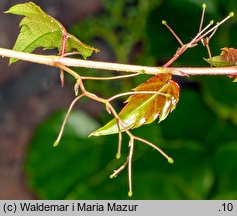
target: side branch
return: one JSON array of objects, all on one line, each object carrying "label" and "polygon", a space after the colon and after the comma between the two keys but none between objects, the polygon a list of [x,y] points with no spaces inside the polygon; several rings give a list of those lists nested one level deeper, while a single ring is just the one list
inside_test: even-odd
[{"label": "side branch", "polygon": [[43,55],[21,52],[3,48],[0,48],[0,56],[4,57],[15,58],[21,60],[42,64],[58,67],[60,68],[61,65],[68,66],[99,69],[102,70],[106,70],[122,72],[147,74],[152,75],[156,75],[162,73],[169,73],[173,75],[183,76],[196,75],[237,75],[237,67],[220,67],[216,68],[204,67],[200,67],[196,68],[192,67],[171,67],[167,68],[161,67],[155,67],[136,65],[122,64],[106,62],[103,62],[88,60],[77,59],[59,56],[49,55]]}]

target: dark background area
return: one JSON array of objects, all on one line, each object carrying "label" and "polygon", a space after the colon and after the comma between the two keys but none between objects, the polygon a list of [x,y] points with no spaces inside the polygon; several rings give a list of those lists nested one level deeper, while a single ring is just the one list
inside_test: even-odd
[{"label": "dark background area", "polygon": [[[109,176],[125,159],[127,152],[126,136],[123,143],[123,156],[120,161],[115,160],[117,135],[95,138],[86,138],[88,134],[111,119],[99,104],[86,100],[81,101],[72,113],[59,148],[53,148],[52,144],[57,136],[65,111],[74,97],[72,80],[66,76],[66,84],[64,88],[60,88],[59,71],[55,68],[24,62],[18,62],[8,67],[8,59],[0,58],[0,199],[127,199],[127,171],[122,172],[116,179],[110,180]],[[134,133],[153,142],[163,149],[175,159],[175,163],[171,166],[155,151],[139,143],[135,147],[133,178],[134,184],[134,199],[237,199],[237,177],[236,173],[237,157],[237,86],[231,79],[224,77],[197,77],[185,78],[175,77],[181,87],[180,101],[173,113],[161,124],[154,123],[135,130]],[[148,1],[130,0],[105,1],[99,0],[54,0],[48,1],[33,1],[48,13],[60,21],[73,34],[83,41],[100,49],[100,53],[92,56],[93,59],[146,65],[162,65],[172,57],[178,47],[177,42],[160,22],[165,18],[185,43],[195,36],[199,26],[202,1],[152,0]],[[11,1],[1,0],[0,5],[0,47],[12,48],[18,33],[20,17],[2,13],[13,5],[24,1]],[[147,75],[128,80],[111,82],[85,83],[88,89],[105,97],[121,92],[127,91],[147,79]],[[219,28],[210,43],[213,55],[218,55],[222,47],[237,47],[237,23],[235,18]],[[237,12],[237,6],[234,0],[223,1],[215,0],[207,2],[206,24],[212,19],[220,20],[232,11]],[[183,55],[174,65],[179,66],[209,66],[202,58],[207,56],[207,50],[200,44]],[[79,73],[98,75],[98,71],[79,69]],[[115,103],[117,109],[121,108],[122,100]],[[108,72],[103,73],[113,75]]]}]

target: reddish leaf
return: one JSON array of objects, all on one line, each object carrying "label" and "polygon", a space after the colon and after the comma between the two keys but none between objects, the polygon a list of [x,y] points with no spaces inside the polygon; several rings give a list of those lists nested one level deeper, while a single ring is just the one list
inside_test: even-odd
[{"label": "reddish leaf", "polygon": [[[222,51],[220,55],[218,56],[212,57],[212,62],[209,60],[211,59],[204,59],[209,63],[212,63],[213,66],[219,67],[236,66],[237,64],[237,49],[224,47],[224,48],[221,49]],[[237,74],[232,74],[228,77],[233,78],[234,78],[234,82],[237,82]]]},{"label": "reddish leaf", "polygon": [[[221,49],[222,52],[221,53],[219,56],[216,56],[212,57],[212,65],[218,67],[232,66],[236,66],[237,64],[237,49],[224,47],[224,48]],[[204,59],[209,63],[211,63],[210,59]]]},{"label": "reddish leaf", "polygon": [[[177,103],[179,99],[179,85],[175,81],[171,80],[172,76],[169,74],[160,74],[151,78],[144,83],[141,84],[134,89],[136,92],[143,91],[154,91],[158,93],[136,94],[129,97],[126,105],[119,114],[119,118],[123,121],[123,125],[124,125],[126,129],[136,128],[141,126],[145,124],[149,124],[159,118],[159,122],[165,119],[170,112],[175,108]],[[91,134],[91,135],[98,136],[111,134],[118,133],[117,121],[114,119],[108,123],[104,126]],[[121,127],[121,132],[125,129]]]}]

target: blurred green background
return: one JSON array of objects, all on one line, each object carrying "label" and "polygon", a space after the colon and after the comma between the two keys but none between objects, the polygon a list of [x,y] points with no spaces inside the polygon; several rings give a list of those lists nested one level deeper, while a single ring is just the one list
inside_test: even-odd
[{"label": "blurred green background", "polygon": [[[133,169],[134,196],[130,199],[237,199],[237,90],[237,86],[231,79],[224,77],[173,77],[181,86],[180,100],[175,110],[160,124],[154,123],[132,131],[133,133],[153,142],[160,147],[174,159],[175,163],[171,165],[157,152],[141,143],[136,143],[134,152]],[[59,110],[43,122],[36,130],[26,156],[25,167],[28,183],[38,199],[128,199],[127,193],[128,189],[127,170],[123,171],[116,179],[109,179],[110,174],[124,162],[128,152],[126,135],[124,135],[122,154],[121,160],[115,160],[118,139],[116,135],[88,139],[87,135],[111,119],[101,105],[93,103],[88,100],[82,100],[76,107],[70,116],[60,145],[56,148],[51,147],[61,126],[66,110]],[[92,57],[97,60],[147,65],[162,65],[172,57],[178,47],[178,43],[161,23],[164,18],[185,43],[195,36],[198,30],[203,2],[198,0],[163,0],[118,0],[114,1],[104,0],[98,14],[88,17],[69,28],[70,32],[83,41],[100,49],[101,53]],[[127,91],[150,77],[143,75],[138,77],[117,81],[90,81],[86,82],[87,89],[104,97],[108,97],[118,93]],[[210,43],[211,50],[213,55],[219,55],[221,47],[237,47],[237,23],[236,17],[219,28]],[[232,11],[237,12],[236,0],[210,0],[205,2],[207,6],[205,21],[206,25],[211,19],[219,21]],[[172,65],[174,66],[209,66],[202,58],[208,57],[206,48],[200,44],[196,47],[189,50]],[[109,72],[80,69],[81,74],[105,76],[115,75]],[[99,111],[93,117],[88,113],[80,110],[80,106],[85,103],[89,104]],[[122,99],[113,104],[117,110],[121,109],[123,103]],[[74,84],[68,77],[67,82]]]}]

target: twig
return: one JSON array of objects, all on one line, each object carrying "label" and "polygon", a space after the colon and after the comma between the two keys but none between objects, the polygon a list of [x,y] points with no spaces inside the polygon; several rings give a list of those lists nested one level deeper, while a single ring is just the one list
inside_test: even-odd
[{"label": "twig", "polygon": [[[204,67],[189,67],[191,68],[183,67],[171,67],[167,68],[159,67],[154,67],[135,65],[112,63],[95,61],[78,59],[64,57],[56,56],[51,56],[34,54],[16,51],[10,50],[11,49],[0,48],[0,56],[4,57],[15,58],[26,61],[42,64],[59,67],[60,69],[61,65],[79,67],[90,68],[94,68],[103,70],[118,71],[132,73],[141,73],[152,75],[156,75],[162,73],[169,73],[173,75],[182,76],[187,75],[185,76],[192,75],[231,75],[237,73],[237,68],[233,67],[220,67],[216,68]],[[78,75],[75,71],[74,73],[74,77]]]},{"label": "twig", "polygon": [[[76,53],[65,53],[66,50],[67,34],[65,29],[63,29],[62,48],[59,56],[48,55],[50,56],[26,53],[2,48],[0,48],[0,56],[4,57],[15,58],[21,60],[58,67],[60,70],[60,74],[62,86],[64,82],[64,72],[68,73],[76,79],[76,83],[74,87],[76,98],[72,101],[64,119],[58,137],[54,143],[54,147],[58,145],[61,139],[67,120],[72,109],[76,103],[84,96],[96,101],[104,104],[108,112],[113,115],[117,123],[119,139],[118,140],[118,151],[116,156],[117,160],[121,155],[122,139],[122,132],[125,132],[129,137],[129,152],[126,161],[110,176],[111,178],[115,177],[128,165],[128,177],[129,189],[128,196],[132,196],[132,165],[134,146],[136,140],[150,146],[158,151],[167,159],[169,163],[173,163],[173,159],[170,157],[154,144],[140,137],[133,135],[126,124],[119,116],[113,107],[110,102],[119,97],[137,94],[152,94],[154,95],[159,94],[168,97],[168,94],[164,94],[160,91],[137,91],[118,94],[107,99],[102,98],[86,90],[83,83],[83,80],[110,80],[121,79],[136,76],[142,74],[146,74],[155,75],[163,73],[169,73],[173,75],[183,76],[194,75],[236,75],[237,71],[237,68],[233,67],[217,68],[173,68],[169,67],[173,62],[189,48],[193,47],[200,41],[204,41],[204,37],[211,34],[207,41],[207,46],[209,40],[213,35],[218,27],[235,14],[231,13],[227,17],[210,29],[208,28],[212,25],[212,21],[202,30],[205,9],[206,5],[204,3],[201,21],[197,35],[188,43],[184,44],[176,34],[165,21],[161,22],[167,27],[177,40],[181,46],[172,59],[166,63],[163,67],[153,67],[137,65],[122,64],[78,59],[66,57],[67,56]],[[91,77],[81,76],[69,67],[80,67],[98,69],[113,71],[127,72],[132,74],[126,75],[121,75],[113,77]],[[208,46],[208,52],[210,57],[210,50]],[[80,89],[81,95],[77,96]]]},{"label": "twig", "polygon": [[208,34],[214,35],[211,33],[215,32],[218,27],[229,19],[234,16],[234,12],[229,13],[229,15],[219,22],[213,27],[209,29],[209,28],[213,23],[213,21],[212,21],[202,30],[201,30],[204,17],[205,7],[206,7],[204,3],[203,8],[203,10],[199,31],[195,37],[189,42],[187,44],[183,44],[178,37],[171,28],[167,25],[165,21],[162,21],[163,25],[165,22],[165,25],[171,32],[182,46],[180,47],[174,55],[167,63],[162,66],[164,67],[168,67],[174,62],[189,48],[196,46],[199,41],[203,41],[203,40]]},{"label": "twig", "polygon": [[148,145],[155,149],[167,159],[169,163],[173,163],[173,159],[170,157],[159,148],[157,146],[150,142],[146,140],[136,136],[134,136],[134,140],[135,139]]},{"label": "twig", "polygon": [[178,36],[173,30],[167,23],[164,19],[162,22],[162,24],[166,26],[167,28],[173,35],[179,43],[182,47],[184,45],[180,38]]}]

